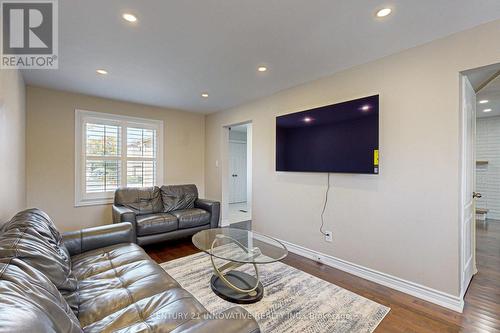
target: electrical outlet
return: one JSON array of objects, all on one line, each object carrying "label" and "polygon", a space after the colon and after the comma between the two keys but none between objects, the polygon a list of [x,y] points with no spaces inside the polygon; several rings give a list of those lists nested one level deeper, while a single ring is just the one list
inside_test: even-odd
[{"label": "electrical outlet", "polygon": [[334,241],[333,240],[333,235],[332,231],[325,231],[325,241],[330,242]]}]

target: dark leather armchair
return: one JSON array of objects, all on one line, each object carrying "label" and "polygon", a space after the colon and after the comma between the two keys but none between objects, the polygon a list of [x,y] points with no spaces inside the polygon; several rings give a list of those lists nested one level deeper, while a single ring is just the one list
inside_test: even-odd
[{"label": "dark leather armchair", "polygon": [[198,198],[198,192],[195,185],[172,185],[170,186],[139,188],[121,188],[115,191],[113,210],[113,223],[129,222],[133,225],[135,241],[140,245],[145,245],[190,236],[201,230],[218,227],[220,218],[220,202]]},{"label": "dark leather armchair", "polygon": [[122,331],[135,332],[207,333],[212,332],[229,333],[233,332],[258,333],[259,328],[255,320],[241,307],[233,307],[214,317],[198,301],[146,254],[142,248],[130,241],[135,237],[131,223],[123,223],[81,230],[60,235],[48,215],[38,209],[30,209],[19,213],[4,225],[0,233],[0,333],[15,332],[48,332],[89,333]]}]

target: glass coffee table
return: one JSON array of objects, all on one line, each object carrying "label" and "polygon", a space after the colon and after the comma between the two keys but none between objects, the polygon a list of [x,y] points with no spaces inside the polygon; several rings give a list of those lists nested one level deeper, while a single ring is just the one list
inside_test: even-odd
[{"label": "glass coffee table", "polygon": [[[287,256],[288,252],[285,246],[276,239],[247,230],[231,228],[218,228],[200,231],[192,237],[193,244],[199,249],[210,255],[210,259],[213,267],[214,273],[211,279],[211,287],[215,294],[223,299],[234,303],[243,304],[247,304],[254,303],[262,299],[264,289],[262,284],[259,279],[259,274],[257,265],[272,263],[283,259]],[[236,270],[236,269],[246,264],[252,264],[255,271],[255,276]],[[227,262],[217,267],[215,262],[216,258]]]}]

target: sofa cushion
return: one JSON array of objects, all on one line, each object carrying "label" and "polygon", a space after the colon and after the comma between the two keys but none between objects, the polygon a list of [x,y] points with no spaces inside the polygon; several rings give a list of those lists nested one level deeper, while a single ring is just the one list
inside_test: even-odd
[{"label": "sofa cushion", "polygon": [[0,239],[0,258],[16,258],[23,261],[43,273],[62,293],[70,304],[72,308],[76,311],[77,302],[76,297],[77,281],[72,272],[70,258],[66,249],[62,244],[62,238],[50,219],[45,213],[35,209],[31,209],[19,213],[3,227],[4,230]]},{"label": "sofa cushion", "polygon": [[[168,318],[175,317],[175,311],[187,311],[187,313],[205,313],[205,309],[200,304],[157,264],[153,262],[145,252],[138,246],[134,244],[121,244],[87,252],[73,257],[74,268],[75,274],[79,280],[79,287],[80,309],[79,316],[80,322],[85,332],[92,332],[113,331],[127,328],[131,330],[142,328],[155,327],[155,322],[162,323],[162,329],[170,322],[176,324]],[[165,316],[157,316],[164,311]],[[182,299],[184,302],[175,302]]]},{"label": "sofa cushion", "polygon": [[154,214],[142,215],[137,217],[136,226],[136,231],[138,236],[142,236],[173,231],[178,230],[178,221],[176,217],[168,213],[160,213]]},{"label": "sofa cushion", "polygon": [[48,278],[39,271],[21,260],[13,258],[0,258],[0,333],[15,332],[67,332],[72,333],[82,332],[78,320],[65,300]]},{"label": "sofa cushion", "polygon": [[138,188],[120,188],[115,191],[114,204],[127,207],[134,211],[138,215],[158,213],[163,211],[163,207],[160,190],[157,186],[152,187]]},{"label": "sofa cushion", "polygon": [[164,212],[170,212],[178,210],[193,208],[195,202],[198,197],[198,193],[196,185],[177,185],[161,186],[161,194],[163,205]]},{"label": "sofa cushion", "polygon": [[[209,313],[190,293],[183,289],[179,288],[173,288],[139,300],[135,300],[129,305],[83,328],[85,333],[115,332],[173,332],[187,322],[192,318],[197,318],[204,319],[209,317]],[[220,328],[224,325],[220,325],[210,332],[226,332]],[[241,332],[250,332],[250,330]],[[230,331],[233,332],[239,332],[241,331]]]},{"label": "sofa cushion", "polygon": [[188,209],[176,211],[170,213],[176,217],[177,217],[179,225],[179,229],[184,229],[189,228],[206,225],[210,223],[210,213],[204,210],[196,208]]}]

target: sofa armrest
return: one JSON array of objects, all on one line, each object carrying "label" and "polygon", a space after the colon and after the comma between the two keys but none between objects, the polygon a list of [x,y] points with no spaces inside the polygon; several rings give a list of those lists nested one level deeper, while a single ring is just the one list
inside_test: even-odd
[{"label": "sofa armrest", "polygon": [[137,244],[136,233],[136,213],[131,209],[127,207],[118,205],[113,205],[112,208],[112,215],[113,223],[119,223],[128,222],[132,224],[133,234],[133,242]]},{"label": "sofa armrest", "polygon": [[63,240],[63,244],[67,249],[71,256],[102,247],[123,243],[131,243],[135,241],[134,236],[134,232],[131,223],[126,222],[117,224],[107,225],[84,229],[77,231],[64,233],[62,236]]},{"label": "sofa armrest", "polygon": [[235,332],[242,333],[260,333],[260,329],[259,326],[255,320],[247,311],[240,307],[233,307],[222,312],[214,316],[212,315],[202,316],[199,318],[189,320],[174,329],[171,333],[211,333],[215,332],[222,333],[231,333]]},{"label": "sofa armrest", "polygon": [[204,199],[197,199],[195,202],[195,207],[198,208],[205,210],[209,212],[211,216],[210,219],[210,224],[211,228],[218,228],[219,224],[220,214],[220,203],[221,202]]},{"label": "sofa armrest", "polygon": [[113,223],[116,223],[129,222],[134,226],[135,226],[136,220],[136,216],[135,212],[131,209],[127,207],[118,205],[113,205],[112,208],[112,213]]}]

